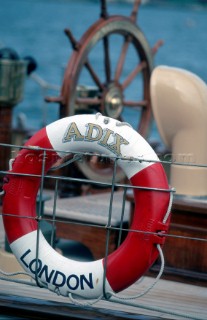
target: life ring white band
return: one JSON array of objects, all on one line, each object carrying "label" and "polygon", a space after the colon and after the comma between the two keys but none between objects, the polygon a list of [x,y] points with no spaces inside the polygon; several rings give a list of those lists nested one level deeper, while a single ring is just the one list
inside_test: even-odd
[{"label": "life ring white band", "polygon": [[[52,145],[54,150],[59,150],[59,154],[61,157],[65,155],[60,151],[83,152],[91,152],[103,154],[109,157],[131,158],[129,162],[125,160],[118,160],[118,164],[123,170],[129,179],[137,173],[147,167],[151,165],[153,160],[158,162],[158,157],[146,140],[133,129],[127,125],[122,125],[121,122],[111,118],[101,116],[87,115],[77,115],[62,119],[51,124],[46,127],[47,135]],[[141,162],[139,163],[130,161],[133,159],[150,160],[150,162]],[[67,133],[72,138],[68,141]],[[120,149],[121,154],[119,154],[119,147]]]}]

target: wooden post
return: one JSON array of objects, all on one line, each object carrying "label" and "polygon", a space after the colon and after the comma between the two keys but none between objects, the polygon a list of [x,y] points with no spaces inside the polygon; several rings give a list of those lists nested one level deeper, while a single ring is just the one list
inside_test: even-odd
[{"label": "wooden post", "polygon": [[[12,123],[12,107],[10,106],[0,105],[0,144],[6,144],[11,144],[12,140],[12,133],[11,129]],[[8,163],[11,156],[11,148],[9,147],[4,146],[0,145],[0,171],[4,171],[8,170]]]}]

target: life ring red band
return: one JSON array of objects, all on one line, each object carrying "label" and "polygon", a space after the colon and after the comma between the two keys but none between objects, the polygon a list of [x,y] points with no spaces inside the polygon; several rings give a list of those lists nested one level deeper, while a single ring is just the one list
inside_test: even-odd
[{"label": "life ring red band", "polygon": [[[25,146],[32,146],[32,149],[22,149],[16,158],[9,176],[9,182],[4,185],[5,196],[3,202],[3,217],[6,234],[12,249],[17,258],[24,268],[34,277],[34,251],[37,227],[36,214],[36,198],[40,183],[40,178],[42,171],[43,147],[45,159],[45,173],[60,158],[65,150],[73,152],[96,151],[103,153],[103,151],[110,156],[117,155],[122,157],[119,163],[131,181],[132,186],[145,187],[141,189],[134,189],[135,205],[134,216],[131,228],[134,232],[129,232],[125,240],[118,249],[107,257],[107,261],[103,259],[85,264],[61,257],[44,241],[42,235],[40,242],[40,255],[37,268],[38,280],[53,291],[57,291],[64,296],[71,292],[86,298],[96,298],[103,294],[103,285],[104,267],[107,263],[106,274],[107,283],[105,291],[119,292],[132,284],[144,274],[158,257],[157,244],[163,245],[165,239],[164,235],[167,231],[169,226],[169,217],[166,223],[162,222],[168,209],[170,196],[168,183],[164,170],[155,153],[144,139],[133,129],[123,125],[113,119],[92,115],[79,115],[59,120],[41,130],[28,141]],[[147,163],[147,159],[156,161]],[[141,156],[144,161],[137,161]],[[63,265],[68,265],[68,271]]]}]

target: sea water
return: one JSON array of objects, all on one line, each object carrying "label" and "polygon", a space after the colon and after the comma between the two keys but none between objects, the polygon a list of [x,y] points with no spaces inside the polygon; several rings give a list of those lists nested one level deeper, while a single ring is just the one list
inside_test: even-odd
[{"label": "sea water", "polygon": [[[24,93],[24,99],[13,110],[13,125],[17,127],[17,116],[24,114],[26,121],[26,126],[35,130],[58,119],[59,105],[54,103],[46,105],[43,99],[45,95],[59,96],[58,90],[62,83],[64,71],[72,53],[72,48],[64,32],[64,28],[69,28],[78,41],[83,34],[100,16],[100,1],[81,0],[0,0],[0,47],[9,47],[15,49],[21,58],[29,55],[36,59],[38,66],[36,73],[43,80],[42,87],[27,77]],[[182,1],[153,1],[143,1],[138,13],[137,24],[141,29],[151,47],[160,39],[164,41],[164,45],[158,51],[154,60],[155,66],[162,65],[183,68],[194,73],[207,83],[207,6],[198,1],[184,1],[185,5],[181,5]],[[129,16],[132,9],[132,1],[107,1],[107,10],[110,15],[115,14]],[[155,122],[149,136],[159,138]],[[129,112],[127,120],[134,126],[134,115]],[[52,85],[53,89],[48,89],[48,85]]]}]

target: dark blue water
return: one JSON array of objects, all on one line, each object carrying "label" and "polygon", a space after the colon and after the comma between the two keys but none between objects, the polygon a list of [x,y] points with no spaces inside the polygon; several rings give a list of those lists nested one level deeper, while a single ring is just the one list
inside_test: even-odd
[{"label": "dark blue water", "polygon": [[[63,31],[66,27],[71,29],[76,39],[79,39],[89,26],[99,18],[100,10],[100,5],[99,1],[80,0],[76,1],[71,0],[0,0],[0,46],[5,46],[14,48],[22,58],[27,55],[31,55],[38,61],[38,68],[36,72],[46,81],[56,85],[61,86],[64,67],[67,63],[72,52],[71,47]],[[165,65],[183,68],[193,72],[207,82],[207,6],[202,5],[185,1],[185,6],[178,5],[176,1],[150,1],[146,4],[141,6],[138,15],[137,23],[145,35],[151,47],[160,39],[164,40],[164,46],[160,48],[155,58],[155,65]],[[14,110],[14,124],[17,113],[24,112],[27,117],[27,126],[39,129],[45,122],[49,123],[57,119],[58,115],[58,105],[53,104],[48,106],[46,113],[43,112],[42,92],[39,86],[29,79],[26,82],[24,101],[18,104]],[[131,12],[132,6],[131,2],[126,2],[119,1],[115,2],[108,2],[108,10],[109,14],[116,14],[129,16]],[[52,92],[53,96],[57,92]],[[153,134],[157,135],[154,130]]]}]

